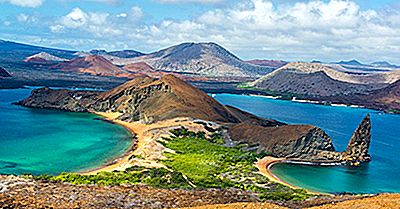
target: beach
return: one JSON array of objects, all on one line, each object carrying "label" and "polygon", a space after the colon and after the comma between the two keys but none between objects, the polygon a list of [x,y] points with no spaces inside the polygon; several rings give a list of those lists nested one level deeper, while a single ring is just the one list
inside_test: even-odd
[{"label": "beach", "polygon": [[[270,156],[266,156],[256,162],[256,165],[262,175],[266,176],[270,181],[278,183],[286,186],[293,189],[305,189],[303,188],[297,187],[282,180],[278,177],[272,173],[271,169],[275,164],[282,163],[287,163],[286,159],[284,158],[277,158]],[[334,195],[330,194],[324,193],[307,190],[308,194],[322,195],[320,194],[327,195]]]},{"label": "beach", "polygon": [[260,173],[265,176],[271,181],[282,184],[291,188],[296,189],[300,189],[280,179],[272,173],[270,169],[274,164],[283,162],[286,159],[282,158],[277,158],[269,156],[268,156],[259,160],[256,164],[257,168],[258,168]]},{"label": "beach", "polygon": [[175,152],[170,150],[161,145],[158,141],[171,136],[170,130],[182,127],[183,126],[192,131],[198,132],[201,131],[208,133],[201,124],[195,123],[193,119],[183,117],[160,121],[149,124],[141,123],[140,121],[136,122],[127,122],[116,119],[122,114],[112,112],[108,113],[102,112],[92,112],[95,114],[100,116],[106,120],[124,127],[131,132],[133,136],[131,148],[123,155],[116,159],[98,168],[80,172],[82,174],[89,175],[104,171],[106,172],[119,171],[124,171],[128,168],[134,166],[141,166],[151,168],[166,168],[163,164],[159,163],[159,160],[164,159],[163,152]]}]

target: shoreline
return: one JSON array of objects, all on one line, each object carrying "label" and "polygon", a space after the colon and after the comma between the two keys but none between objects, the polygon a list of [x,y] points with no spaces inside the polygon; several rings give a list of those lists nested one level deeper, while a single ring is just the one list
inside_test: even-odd
[{"label": "shoreline", "polygon": [[93,168],[84,170],[77,172],[77,173],[85,175],[92,175],[102,171],[111,171],[122,167],[126,167],[126,166],[129,161],[129,159],[133,154],[136,144],[135,138],[137,138],[137,134],[134,129],[133,129],[122,121],[115,119],[121,114],[117,113],[107,113],[93,112],[91,113],[101,117],[102,117],[102,119],[117,125],[119,125],[123,127],[130,132],[131,137],[130,142],[129,148],[121,155],[118,156],[114,159],[110,160],[106,163],[100,166]]},{"label": "shoreline", "polygon": [[272,167],[277,164],[282,163],[290,163],[284,158],[276,158],[271,156],[267,156],[261,159],[260,159],[256,162],[256,166],[259,170],[260,173],[265,176],[271,181],[278,183],[293,189],[302,189],[306,191],[310,194],[319,195],[325,195],[334,196],[334,194],[327,193],[315,191],[310,190],[293,185],[281,179],[274,174],[271,170]]},{"label": "shoreline", "polygon": [[291,184],[282,180],[274,174],[272,173],[271,168],[274,165],[280,163],[282,163],[286,160],[283,158],[277,158],[269,156],[268,156],[261,159],[260,159],[256,162],[256,166],[259,170],[260,173],[265,176],[271,181],[284,185],[293,189],[304,189],[299,187],[298,187]]},{"label": "shoreline", "polygon": [[[123,154],[112,160],[98,167],[77,172],[78,173],[84,175],[93,175],[103,171],[110,172],[117,170],[124,170],[134,165],[130,164],[130,159],[134,154],[135,150],[137,150],[143,142],[143,133],[139,133],[146,128],[146,124],[137,125],[142,127],[134,127],[135,124],[118,120],[119,113],[92,112],[92,113],[101,117],[105,120],[121,126],[128,130],[130,133],[132,138],[130,147]],[[255,165],[259,170],[260,173],[265,176],[271,181],[278,183],[293,189],[302,189],[306,190],[309,194],[334,196],[333,194],[325,193],[321,192],[313,191],[293,185],[281,179],[274,174],[270,169],[275,165],[281,163],[293,163],[284,158],[277,158],[270,156],[268,156],[258,160]]]}]

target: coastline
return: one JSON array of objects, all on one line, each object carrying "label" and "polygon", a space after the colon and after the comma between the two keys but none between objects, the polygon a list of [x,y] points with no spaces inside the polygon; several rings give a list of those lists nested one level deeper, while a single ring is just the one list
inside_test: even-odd
[{"label": "coastline", "polygon": [[285,159],[283,158],[276,158],[271,156],[267,156],[261,159],[260,159],[256,162],[256,166],[258,167],[260,173],[265,176],[271,181],[284,185],[293,189],[302,189],[299,187],[297,187],[286,182],[282,180],[272,173],[271,168],[275,164],[284,162]]},{"label": "coastline", "polygon": [[98,167],[97,167],[90,169],[85,170],[78,172],[79,174],[88,175],[92,175],[97,174],[97,173],[102,171],[106,171],[110,172],[114,170],[119,170],[121,169],[130,167],[130,165],[128,165],[129,159],[133,154],[136,143],[135,142],[135,137],[137,137],[137,134],[133,128],[129,126],[127,122],[121,121],[116,119],[121,114],[119,113],[109,113],[95,112],[91,112],[94,114],[100,116],[105,120],[121,126],[123,127],[130,132],[131,136],[131,142],[130,146],[127,150],[126,152],[114,159]]},{"label": "coastline", "polygon": [[[130,132],[132,136],[130,148],[127,149],[127,151],[117,158],[112,160],[107,163],[95,168],[82,171],[78,172],[79,174],[88,175],[93,175],[103,171],[107,172],[111,172],[115,170],[122,171],[132,166],[131,157],[135,155],[133,153],[141,147],[143,148],[145,143],[145,138],[144,133],[149,127],[149,125],[138,123],[131,123],[123,121],[117,119],[120,115],[120,113],[93,112],[93,113],[112,123],[122,126]],[[270,156],[268,156],[258,160],[255,164],[261,174],[265,176],[271,181],[278,183],[293,189],[305,189],[308,193],[318,195],[332,195],[332,194],[313,191],[308,190],[304,188],[298,187],[287,182],[281,179],[274,174],[271,170],[273,166],[279,163],[292,163],[283,158],[277,158]],[[155,162],[147,161],[147,163],[153,164],[150,166],[158,167],[163,166]]]},{"label": "coastline", "polygon": [[103,119],[122,126],[131,132],[134,139],[131,140],[132,144],[130,148],[125,153],[113,160],[98,167],[78,172],[79,174],[88,175],[92,175],[104,171],[108,172],[117,171],[123,171],[133,166],[141,166],[151,168],[167,168],[162,164],[158,161],[163,158],[163,152],[174,152],[169,150],[156,141],[159,139],[170,136],[169,130],[185,126],[194,131],[205,131],[202,125],[194,123],[194,120],[189,118],[175,118],[157,122],[150,124],[146,124],[139,122],[127,122],[116,119],[122,114],[118,113],[92,112],[92,113],[102,117]]},{"label": "coastline", "polygon": [[281,179],[274,174],[271,170],[272,167],[277,164],[282,163],[289,163],[291,162],[287,162],[285,158],[276,158],[271,156],[267,156],[258,160],[256,163],[257,168],[258,168],[260,173],[265,176],[271,181],[278,183],[293,189],[303,189],[307,191],[307,193],[317,195],[325,195],[334,196],[333,194],[325,193],[321,192],[313,191],[303,188],[293,185]]}]

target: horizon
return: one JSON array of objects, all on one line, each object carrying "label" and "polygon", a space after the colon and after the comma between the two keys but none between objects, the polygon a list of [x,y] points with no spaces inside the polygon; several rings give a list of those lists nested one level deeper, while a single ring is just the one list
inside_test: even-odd
[{"label": "horizon", "polygon": [[334,62],[342,60],[358,60],[363,63],[370,63],[378,61],[387,61],[391,63],[400,63],[400,41],[397,37],[400,31],[399,12],[400,4],[394,0],[374,1],[350,0],[293,0],[284,2],[276,0],[244,0],[238,1],[216,0],[160,0],[127,2],[119,0],[87,0],[83,1],[67,0],[46,1],[42,0],[29,1],[25,0],[0,0],[3,12],[0,16],[0,39],[52,48],[59,48],[77,51],[88,51],[92,49],[104,49],[108,51],[130,49],[148,53],[164,48],[186,42],[215,42],[245,60],[254,59],[262,59],[296,61],[305,61],[320,60],[324,62]]}]

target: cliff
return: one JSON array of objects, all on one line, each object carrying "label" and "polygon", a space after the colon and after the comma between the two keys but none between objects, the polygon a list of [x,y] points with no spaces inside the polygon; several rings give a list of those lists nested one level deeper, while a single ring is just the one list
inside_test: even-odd
[{"label": "cliff", "polygon": [[233,140],[253,144],[259,144],[258,150],[265,151],[275,157],[298,158],[306,158],[313,155],[317,155],[322,151],[334,151],[334,147],[331,140],[327,134],[319,128],[309,125],[285,125],[281,126],[265,127],[244,122],[232,126],[229,130],[229,134]]},{"label": "cliff", "polygon": [[233,125],[229,129],[229,134],[233,140],[253,144],[257,144],[260,151],[265,151],[275,157],[285,158],[289,160],[298,161],[304,161],[318,163],[344,163],[352,165],[359,165],[360,163],[370,161],[369,148],[371,133],[370,115],[367,115],[356,129],[349,141],[347,149],[343,152],[339,152],[335,150],[332,140],[323,130],[317,127],[309,125],[279,125],[267,127],[248,123],[248,121]]},{"label": "cliff", "polygon": [[87,112],[89,111],[87,107],[95,98],[100,92],[92,91],[75,91],[63,89],[56,90],[52,89],[45,87],[47,88],[42,88],[33,90],[30,97],[24,100],[17,103],[24,106],[33,108],[50,109],[57,109],[65,111],[78,112]]}]

